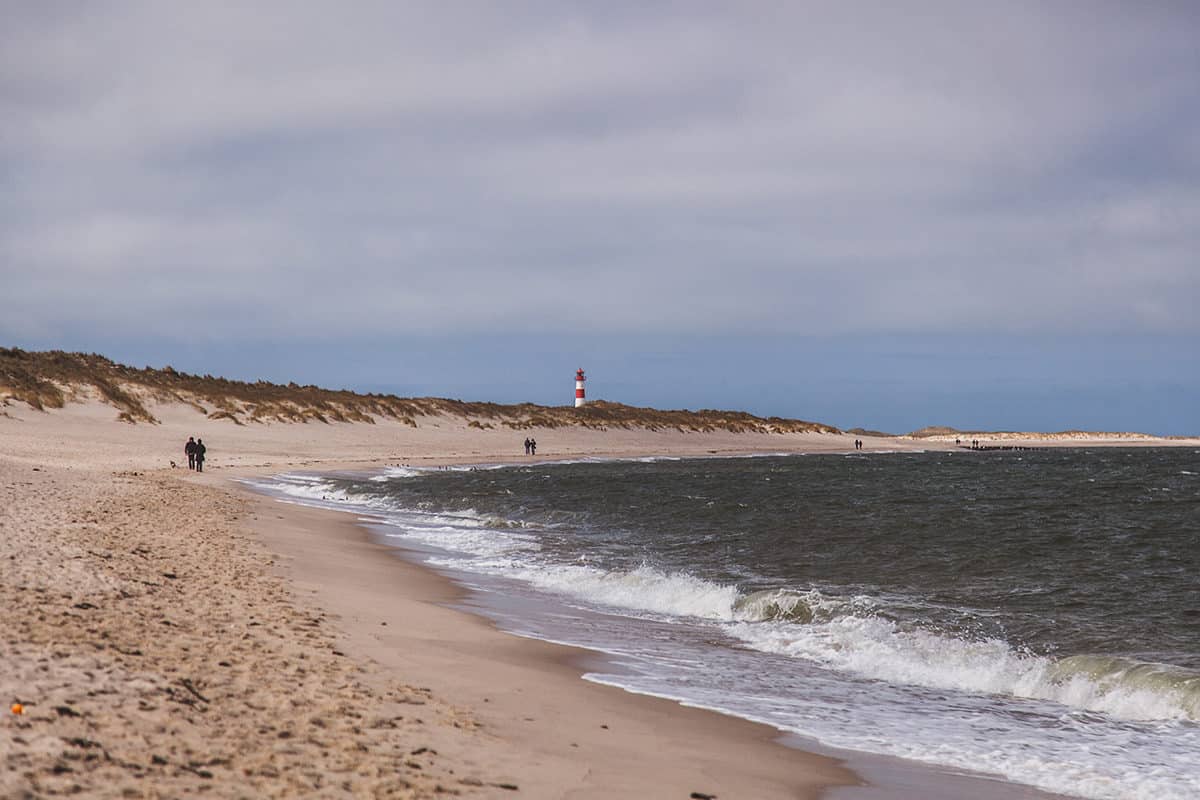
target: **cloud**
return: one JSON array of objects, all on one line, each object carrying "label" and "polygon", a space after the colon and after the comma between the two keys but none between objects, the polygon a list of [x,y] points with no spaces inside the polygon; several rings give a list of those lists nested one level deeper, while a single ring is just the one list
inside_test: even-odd
[{"label": "cloud", "polygon": [[1198,332],[1200,233],[1199,18],[1188,8],[1045,4],[761,5],[749,10],[723,4],[565,6],[557,3],[320,5],[97,3],[82,7],[39,3],[8,13],[0,39],[0,280],[0,333],[29,337],[69,326],[160,334],[177,328],[180,310],[220,323],[208,335],[262,337],[319,329],[335,337],[426,331],[558,330],[675,332],[1063,331]]}]

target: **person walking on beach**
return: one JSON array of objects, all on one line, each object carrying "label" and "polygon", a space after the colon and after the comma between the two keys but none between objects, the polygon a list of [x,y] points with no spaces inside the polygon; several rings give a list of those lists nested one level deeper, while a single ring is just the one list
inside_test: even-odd
[{"label": "person walking on beach", "polygon": [[524,448],[526,456],[531,454],[531,441],[528,436],[524,441]]},{"label": "person walking on beach", "polygon": [[188,465],[189,470],[194,470],[196,461],[196,443],[193,437],[189,437],[188,441],[185,446],[185,453],[187,457]]},{"label": "person walking on beach", "polygon": [[535,439],[531,438],[530,437],[529,444],[530,455],[536,455],[536,450],[537,444]]},{"label": "person walking on beach", "polygon": [[206,447],[203,443],[202,439],[198,439],[195,444],[195,470],[199,472],[203,472],[203,463],[205,459]]}]

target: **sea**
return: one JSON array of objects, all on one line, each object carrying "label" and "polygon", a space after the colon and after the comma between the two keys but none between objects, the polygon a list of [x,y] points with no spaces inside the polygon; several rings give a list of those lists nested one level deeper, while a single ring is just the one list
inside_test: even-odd
[{"label": "sea", "polygon": [[582,460],[426,469],[398,466],[373,474],[284,474],[252,481],[259,489],[286,500],[354,512],[388,543],[469,587],[476,607],[515,634],[590,648],[606,655],[585,679],[761,722],[823,747],[922,762],[947,771],[990,775],[1074,798],[1186,800],[1200,799],[1200,452],[1192,448],[1084,448],[1025,451],[870,452],[699,459]]}]

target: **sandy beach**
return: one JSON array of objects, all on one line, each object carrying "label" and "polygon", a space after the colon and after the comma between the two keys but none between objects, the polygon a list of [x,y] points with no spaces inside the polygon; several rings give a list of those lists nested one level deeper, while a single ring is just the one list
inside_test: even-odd
[{"label": "sandy beach", "polygon": [[[874,788],[836,759],[784,746],[772,728],[584,682],[588,652],[507,635],[458,608],[463,591],[444,578],[393,556],[347,516],[288,505],[247,493],[230,478],[288,470],[380,467],[387,464],[519,459],[521,432],[477,429],[456,418],[429,419],[416,428],[398,423],[234,425],[176,405],[154,408],[161,425],[117,423],[112,407],[92,401],[47,413],[9,404],[0,418],[0,613],[6,635],[0,642],[0,691],[6,710],[0,730],[0,796],[33,797],[75,793],[98,797],[481,796],[571,797],[814,797],[833,786],[832,797],[952,797],[965,790],[934,772],[875,765]],[[851,451],[853,435],[698,433],[560,429],[537,431],[540,457]],[[210,451],[203,476],[179,467],[187,435],[203,437]],[[987,797],[1045,797],[1010,784],[965,779]],[[925,449],[945,443],[859,437],[870,450]]]}]

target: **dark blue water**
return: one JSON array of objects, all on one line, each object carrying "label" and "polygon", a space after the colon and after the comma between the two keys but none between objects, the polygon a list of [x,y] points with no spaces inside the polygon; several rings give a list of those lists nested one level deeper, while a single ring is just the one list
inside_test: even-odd
[{"label": "dark blue water", "polygon": [[521,612],[506,624],[533,635],[595,647],[620,656],[621,673],[593,678],[728,711],[840,746],[993,773],[1067,794],[1099,798],[1200,798],[1200,454],[1179,448],[801,456],[745,459],[578,463],[448,471],[395,470],[377,477],[282,477],[273,488],[298,497],[376,513],[397,541],[433,548],[435,563],[475,578],[485,590],[541,599],[546,613]]}]

